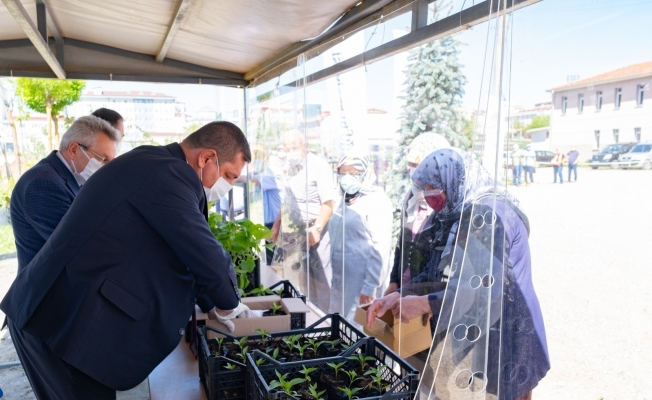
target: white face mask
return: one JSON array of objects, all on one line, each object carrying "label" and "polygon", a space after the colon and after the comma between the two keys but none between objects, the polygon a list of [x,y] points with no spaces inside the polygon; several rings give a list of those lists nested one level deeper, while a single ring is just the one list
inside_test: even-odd
[{"label": "white face mask", "polygon": [[73,168],[73,174],[79,185],[83,185],[93,174],[103,166],[101,162],[94,158],[89,157],[87,153],[80,147],[80,149],[83,153],[89,160],[85,168],[79,173],[77,172],[75,164],[71,159],[71,163]]},{"label": "white face mask", "polygon": [[302,152],[300,151],[293,151],[287,153],[287,159],[289,163],[293,166],[297,166],[303,161]]},{"label": "white face mask", "polygon": [[[217,201],[226,195],[232,189],[232,185],[227,182],[224,178],[220,176],[218,180],[217,180],[212,187],[208,188],[203,186],[207,200],[209,202]],[[218,158],[216,159],[218,170],[218,176],[220,171]],[[199,171],[203,174],[203,169]],[[204,177],[200,176],[200,180]]]}]

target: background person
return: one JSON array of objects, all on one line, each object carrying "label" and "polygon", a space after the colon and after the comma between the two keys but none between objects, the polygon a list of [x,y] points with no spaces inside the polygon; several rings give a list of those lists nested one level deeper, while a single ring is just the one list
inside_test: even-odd
[{"label": "background person", "polygon": [[349,151],[340,158],[338,164],[339,184],[342,196],[329,223],[333,274],[331,290],[330,313],[339,313],[347,319],[352,320],[357,305],[369,304],[383,293],[390,273],[390,252],[392,225],[392,205],[390,199],[381,188],[375,185],[376,178],[367,156],[355,151]]},{"label": "background person", "polygon": [[579,156],[580,153],[577,151],[575,146],[572,146],[571,150],[568,154],[568,182],[571,182],[571,172],[575,173],[574,174],[575,182],[577,181],[577,167]]},{"label": "background person", "polygon": [[12,193],[10,206],[11,222],[15,239],[19,274],[43,246],[68,210],[83,184],[100,168],[107,162],[113,160],[116,155],[116,146],[120,139],[120,133],[103,120],[93,116],[86,116],[77,119],[62,136],[59,151],[55,150],[23,174],[19,179]]},{"label": "background person", "polygon": [[[408,186],[410,188],[405,195],[401,211],[401,231],[394,252],[394,259],[388,287],[384,294],[388,294],[396,291],[402,283],[410,281],[411,277],[419,274],[424,264],[418,261],[428,257],[423,254],[429,254],[429,244],[430,236],[426,233],[419,235],[427,219],[431,216],[432,210],[427,205],[421,191],[413,191],[411,181]],[[433,132],[428,132],[418,136],[411,142],[406,151],[406,161],[410,177],[425,157],[438,149],[450,147],[450,143],[441,135]]]},{"label": "background person", "polygon": [[565,160],[565,155],[561,153],[559,149],[555,149],[555,154],[552,159],[551,163],[553,167],[554,177],[554,183],[557,183],[557,177],[559,177],[560,184],[563,184],[563,164]]},{"label": "background person", "polygon": [[[301,246],[302,273],[305,278],[300,281],[300,290],[308,295],[310,301],[326,313],[330,305],[330,289],[332,277],[332,270],[330,256],[330,236],[328,230],[328,223],[333,213],[334,201],[333,173],[331,168],[325,160],[318,156],[309,152],[305,144],[303,133],[295,130],[287,132],[281,137],[288,164],[288,171],[289,177],[286,183],[286,199],[287,209],[291,222],[301,234],[307,236],[308,248]],[[282,214],[280,212],[272,228],[272,241],[276,241],[281,230]]]},{"label": "background person", "polygon": [[513,185],[520,186],[521,184],[521,176],[523,160],[523,154],[518,144],[513,144],[513,150],[510,155],[511,159],[513,177],[512,181]]},{"label": "background person", "polygon": [[120,132],[122,138],[125,136],[124,124],[124,120],[122,116],[117,112],[113,110],[105,108],[101,108],[94,111],[92,115],[104,120],[108,122],[112,126]]},{"label": "background person", "polygon": [[94,175],[80,192],[64,218],[43,247],[18,276],[0,305],[8,317],[11,335],[25,371],[37,397],[44,399],[115,399],[117,390],[127,390],[142,382],[163,359],[178,345],[197,299],[205,295],[204,312],[217,305],[218,320],[225,322],[249,310],[239,302],[235,273],[229,256],[211,233],[207,221],[207,203],[226,195],[251,155],[246,138],[237,126],[228,122],[212,122],[191,134],[183,142],[162,146],[141,146],[109,163]]},{"label": "background person", "polygon": [[[529,227],[528,219],[520,209],[516,199],[499,188],[494,190],[494,181],[485,169],[456,149],[442,149],[432,154],[417,168],[412,178],[416,186],[432,194],[425,197],[442,226],[452,221],[452,227],[447,235],[445,248],[436,252],[441,261],[436,264],[430,263],[425,273],[433,274],[442,269],[442,265],[451,265],[454,272],[445,290],[420,296],[414,295],[405,297],[407,286],[396,292],[377,300],[369,307],[367,325],[372,326],[376,318],[391,310],[395,317],[407,321],[416,317],[429,314],[440,315],[444,322],[441,329],[452,333],[447,329],[463,323],[469,324],[491,322],[489,338],[484,332],[473,341],[447,340],[453,342],[451,368],[476,346],[482,355],[477,361],[483,363],[477,368],[483,368],[486,353],[488,382],[487,391],[493,394],[500,393],[500,399],[531,399],[531,391],[546,374],[550,367],[544,324],[538,300],[532,283],[530,254],[528,241]],[[482,276],[488,272],[482,270],[492,258],[493,284],[486,283],[491,290],[490,296],[477,293],[466,278]],[[496,215],[491,224],[477,224],[476,216]],[[498,383],[498,370],[510,377],[513,372],[518,373],[518,379],[503,379]],[[490,300],[490,308],[477,299]],[[470,308],[474,303],[479,309]],[[460,259],[464,266],[457,264]]]},{"label": "background person", "polygon": [[[523,154],[523,172],[525,180],[526,185],[533,182],[533,172],[535,171],[536,163],[536,152],[533,150],[531,145],[527,145],[524,153]],[[529,176],[529,183],[528,181],[528,174]]]}]

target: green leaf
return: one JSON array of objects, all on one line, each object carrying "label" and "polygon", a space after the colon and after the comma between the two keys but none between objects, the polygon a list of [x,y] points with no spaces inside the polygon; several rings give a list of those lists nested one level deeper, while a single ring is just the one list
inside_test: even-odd
[{"label": "green leaf", "polygon": [[244,260],[239,264],[239,268],[245,273],[250,273],[254,271],[255,267],[256,266],[254,262],[250,260]]}]

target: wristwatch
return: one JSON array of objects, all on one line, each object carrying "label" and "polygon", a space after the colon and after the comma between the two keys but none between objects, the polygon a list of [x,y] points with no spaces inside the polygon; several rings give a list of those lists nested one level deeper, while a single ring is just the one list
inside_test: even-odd
[{"label": "wristwatch", "polygon": [[313,227],[316,231],[321,232],[323,228],[322,227],[321,225],[317,224],[318,225],[314,225]]}]

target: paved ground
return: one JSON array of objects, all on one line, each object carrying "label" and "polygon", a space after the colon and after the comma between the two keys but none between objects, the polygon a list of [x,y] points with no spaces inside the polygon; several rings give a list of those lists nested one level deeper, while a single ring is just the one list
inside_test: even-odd
[{"label": "paved ground", "polygon": [[534,392],[535,399],[628,400],[652,399],[652,259],[652,171],[593,170],[581,169],[578,183],[552,184],[552,169],[539,168],[534,180],[544,183],[512,189],[526,208],[532,228],[531,236],[534,282],[544,313],[552,365],[552,370]]},{"label": "paved ground", "polygon": [[[593,170],[583,169],[579,170],[580,182],[552,185],[552,169],[541,167],[535,176],[536,184],[525,187],[510,187],[522,202],[530,219],[534,282],[543,309],[553,369],[534,392],[534,400],[633,400],[652,399],[652,240],[652,171]],[[0,370],[0,388],[7,388],[9,381],[16,387],[15,393],[4,392],[7,399],[32,399],[19,367],[8,371]],[[4,294],[15,274],[15,260],[0,261],[0,297]],[[0,351],[0,362],[6,361],[10,354]]]}]

